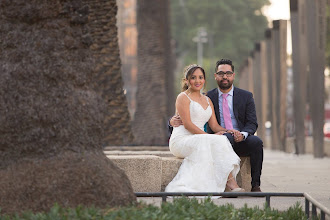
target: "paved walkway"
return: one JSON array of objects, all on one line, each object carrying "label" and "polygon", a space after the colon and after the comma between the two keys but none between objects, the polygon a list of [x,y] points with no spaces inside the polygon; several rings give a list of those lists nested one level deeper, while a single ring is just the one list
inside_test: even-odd
[{"label": "paved walkway", "polygon": [[294,154],[290,154],[281,152],[265,150],[264,166],[262,178],[263,190],[269,192],[307,192],[314,198],[330,209],[330,158],[328,157],[320,159],[316,159],[311,155],[304,155],[298,156]]},{"label": "paved walkway", "polygon": [[[311,155],[305,155],[299,156],[292,154],[277,151],[265,150],[264,153],[264,159],[261,182],[261,188],[263,192],[306,192],[323,205],[329,209],[330,209],[330,158],[328,157],[321,159],[316,159]],[[214,203],[219,204],[232,203],[236,207],[242,207],[246,202],[250,208],[256,206],[263,207],[266,198],[259,198],[241,197],[239,198],[226,198],[214,199]],[[300,202],[304,210],[304,198],[297,198],[271,197],[271,201],[270,203],[271,207],[281,210],[284,210],[298,202]],[[144,198],[143,201],[157,205],[162,201],[158,198]]]}]

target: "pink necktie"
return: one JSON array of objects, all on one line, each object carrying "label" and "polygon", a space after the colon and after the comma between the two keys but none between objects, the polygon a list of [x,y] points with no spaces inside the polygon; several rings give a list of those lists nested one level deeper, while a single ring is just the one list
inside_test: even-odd
[{"label": "pink necktie", "polygon": [[229,109],[228,102],[226,98],[227,98],[228,94],[222,94],[222,99],[223,97],[222,103],[223,111],[223,115],[225,126],[225,128],[229,130],[233,129],[232,120],[231,122],[231,117]]}]

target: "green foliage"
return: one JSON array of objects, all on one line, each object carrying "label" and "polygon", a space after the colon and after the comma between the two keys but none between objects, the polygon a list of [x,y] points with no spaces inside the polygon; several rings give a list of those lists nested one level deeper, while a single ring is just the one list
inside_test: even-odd
[{"label": "green foliage", "polygon": [[16,214],[12,216],[4,215],[0,215],[0,220],[55,220],[81,220],[104,219],[104,215],[102,210],[91,207],[92,208],[87,208],[80,206],[74,209],[66,208],[68,209],[60,207],[58,204],[55,204],[51,210],[47,213],[40,213],[24,212],[24,213],[20,215]]},{"label": "green foliage", "polygon": [[171,33],[176,42],[176,52],[178,57],[184,57],[184,64],[197,63],[197,44],[191,40],[197,35],[198,27],[204,27],[208,34],[208,43],[204,44],[203,52],[204,60],[204,67],[208,74],[214,73],[215,62],[221,58],[228,58],[233,60],[236,67],[238,68],[248,56],[250,52],[254,49],[255,43],[264,38],[264,34],[268,23],[266,18],[261,11],[262,7],[269,4],[269,0],[206,0],[202,1],[198,0],[171,0]]},{"label": "green foliage", "polygon": [[301,220],[306,219],[304,212],[299,204],[289,208],[287,211],[281,212],[273,209],[267,208],[260,209],[256,207],[254,208],[248,208],[246,204],[243,208],[237,209],[236,210],[232,204],[218,206],[209,198],[199,202],[197,199],[181,198],[173,200],[173,202],[163,203],[161,208],[151,205],[147,205],[142,203],[138,203],[129,207],[115,208],[104,210],[93,208],[84,208],[80,206],[74,209],[63,208],[56,204],[48,213],[38,213],[26,212],[20,215],[15,215],[11,216],[5,215],[0,215],[0,220],[76,220],[80,219],[87,220],[91,219],[98,220],[116,220],[123,219],[128,220],[132,219],[137,220],[154,219],[161,220],[204,219],[224,219],[228,220],[251,219],[259,220],[270,219],[279,219]]}]

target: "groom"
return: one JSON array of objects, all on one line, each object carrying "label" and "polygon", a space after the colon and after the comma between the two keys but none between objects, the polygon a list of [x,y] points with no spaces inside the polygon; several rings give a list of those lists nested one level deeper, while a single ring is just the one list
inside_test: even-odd
[{"label": "groom", "polygon": [[[260,185],[260,181],[263,159],[263,143],[260,138],[254,135],[258,127],[256,114],[255,105],[252,93],[245,90],[240,89],[233,86],[233,82],[235,78],[234,67],[231,60],[225,59],[217,60],[214,77],[219,87],[207,92],[207,96],[212,100],[214,107],[216,117],[219,124],[223,127],[229,130],[236,130],[235,135],[228,133],[225,134],[232,145],[234,150],[238,156],[249,156],[251,165],[251,175],[252,179],[251,184],[251,192],[261,192]],[[179,117],[175,116],[170,121],[170,125],[175,127],[183,124]],[[208,126],[206,131],[209,133],[214,133]]]}]

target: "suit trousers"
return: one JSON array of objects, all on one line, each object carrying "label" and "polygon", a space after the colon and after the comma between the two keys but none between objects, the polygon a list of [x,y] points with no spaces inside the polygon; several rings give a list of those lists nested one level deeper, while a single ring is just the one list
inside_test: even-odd
[{"label": "suit trousers", "polygon": [[225,134],[233,147],[233,149],[239,157],[250,157],[251,171],[251,180],[252,178],[251,184],[252,188],[258,186],[260,186],[261,180],[260,182],[261,171],[262,173],[263,153],[263,144],[262,140],[258,137],[253,135],[249,135],[244,141],[236,143],[232,135],[228,133],[225,133]]}]

